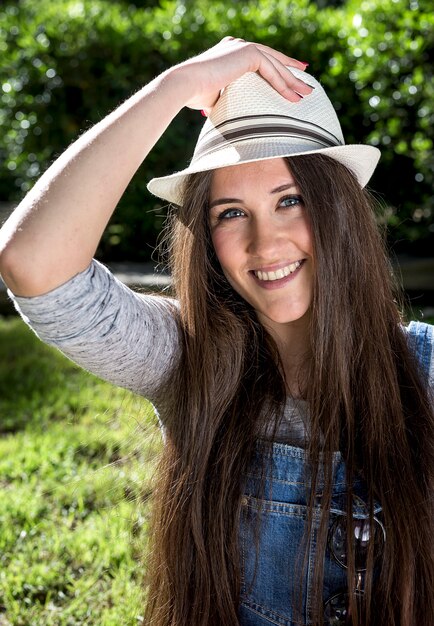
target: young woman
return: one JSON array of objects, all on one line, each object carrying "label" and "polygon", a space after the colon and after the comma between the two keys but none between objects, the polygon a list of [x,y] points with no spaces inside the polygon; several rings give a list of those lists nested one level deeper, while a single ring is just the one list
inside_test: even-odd
[{"label": "young woman", "polygon": [[[21,313],[41,337],[96,374],[151,398],[160,413],[165,443],[156,494],[146,623],[156,626],[251,626],[307,624],[417,626],[434,624],[433,484],[434,480],[433,327],[415,322],[404,328],[392,291],[390,269],[375,224],[371,203],[364,189],[380,157],[375,147],[345,145],[337,117],[320,83],[303,72],[307,65],[262,45],[228,37],[207,52],[165,72],[76,141],[44,175],[2,228],[0,269]],[[92,258],[103,229],[132,175],[182,106],[204,109],[208,115],[188,169],[150,182],[149,190],[174,205],[168,228],[175,299],[138,295],[126,288]]]}]

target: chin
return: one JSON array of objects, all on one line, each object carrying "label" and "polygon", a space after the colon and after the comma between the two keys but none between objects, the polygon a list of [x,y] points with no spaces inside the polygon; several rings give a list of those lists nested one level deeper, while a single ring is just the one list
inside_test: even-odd
[{"label": "chin", "polygon": [[275,324],[288,324],[295,323],[301,321],[306,321],[309,317],[310,307],[299,307],[301,308],[290,311],[287,309],[279,311],[273,310],[258,312],[259,319],[265,318],[269,320]]}]

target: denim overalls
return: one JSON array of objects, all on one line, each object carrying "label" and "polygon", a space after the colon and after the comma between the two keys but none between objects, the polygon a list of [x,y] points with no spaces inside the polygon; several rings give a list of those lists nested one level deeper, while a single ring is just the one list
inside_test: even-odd
[{"label": "denim overalls", "polygon": [[[280,443],[273,444],[272,457],[264,486],[263,498],[259,501],[254,495],[259,493],[261,482],[261,445],[260,442],[246,479],[240,525],[240,543],[242,582],[239,620],[240,626],[268,626],[272,624],[283,626],[295,626],[296,617],[290,601],[299,590],[297,558],[300,558],[307,514],[306,504],[305,453],[303,449]],[[432,354],[434,339],[434,327],[426,324],[412,322],[407,329],[410,344],[417,356],[430,383],[434,382],[434,360]],[[340,452],[335,452],[333,463],[333,492],[330,525],[337,516],[343,515],[346,498],[345,469]],[[347,587],[347,572],[329,554],[326,550],[323,598],[325,602],[339,591]],[[315,551],[315,526],[320,517],[314,520],[305,579],[302,586],[303,594],[302,619],[304,624],[310,624],[311,600]],[[355,503],[353,510],[353,518],[366,516],[362,484],[356,481],[354,485]],[[260,514],[261,518],[258,556],[255,549],[255,521]],[[374,509],[374,515],[382,510],[379,505]],[[318,486],[318,495],[321,495],[321,480]]]}]

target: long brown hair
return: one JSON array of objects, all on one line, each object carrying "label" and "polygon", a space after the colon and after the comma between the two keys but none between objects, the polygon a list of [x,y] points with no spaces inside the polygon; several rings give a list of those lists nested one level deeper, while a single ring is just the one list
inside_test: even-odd
[{"label": "long brown hair", "polygon": [[[311,495],[308,527],[312,525],[315,487],[321,466],[325,482],[321,521],[318,531],[313,624],[322,625],[322,556],[325,552],[332,485],[332,454],[340,449],[347,466],[347,508],[351,511],[353,478],[359,475],[366,481],[371,518],[374,500],[381,503],[387,538],[378,575],[373,583],[374,556],[370,551],[365,586],[366,614],[362,625],[415,626],[432,624],[434,613],[433,495],[434,480],[434,419],[431,401],[416,359],[409,350],[392,287],[391,273],[368,195],[344,166],[323,155],[310,155],[287,160],[302,195],[313,233],[315,270],[310,333],[310,354],[305,391],[309,406],[311,428],[307,448],[311,471]],[[226,282],[213,251],[206,209],[212,173],[193,174],[186,185],[183,206],[175,210],[170,223],[170,250],[174,290],[180,304],[179,324],[183,351],[161,410],[167,437],[155,496],[146,623],[156,626],[236,626],[240,589],[239,553],[237,537],[243,481],[258,437],[269,423],[277,425],[287,393],[276,346],[257,319],[254,311]],[[355,569],[353,547],[349,541],[348,587],[352,591]],[[354,626],[362,624],[356,606],[351,606]]]}]

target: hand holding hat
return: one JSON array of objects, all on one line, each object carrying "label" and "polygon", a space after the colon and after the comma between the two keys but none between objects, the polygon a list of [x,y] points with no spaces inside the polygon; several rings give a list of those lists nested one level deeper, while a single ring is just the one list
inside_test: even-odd
[{"label": "hand holding hat", "polygon": [[298,102],[303,95],[309,94],[312,90],[300,77],[295,76],[289,68],[294,68],[302,71],[306,68],[307,64],[292,58],[265,45],[253,43],[231,37],[226,37],[216,45],[203,53],[183,63],[176,68],[189,83],[189,96],[185,106],[193,109],[204,110],[208,113],[215,104],[224,88],[247,72],[256,72],[261,76],[279,93],[285,98],[292,102]]}]

